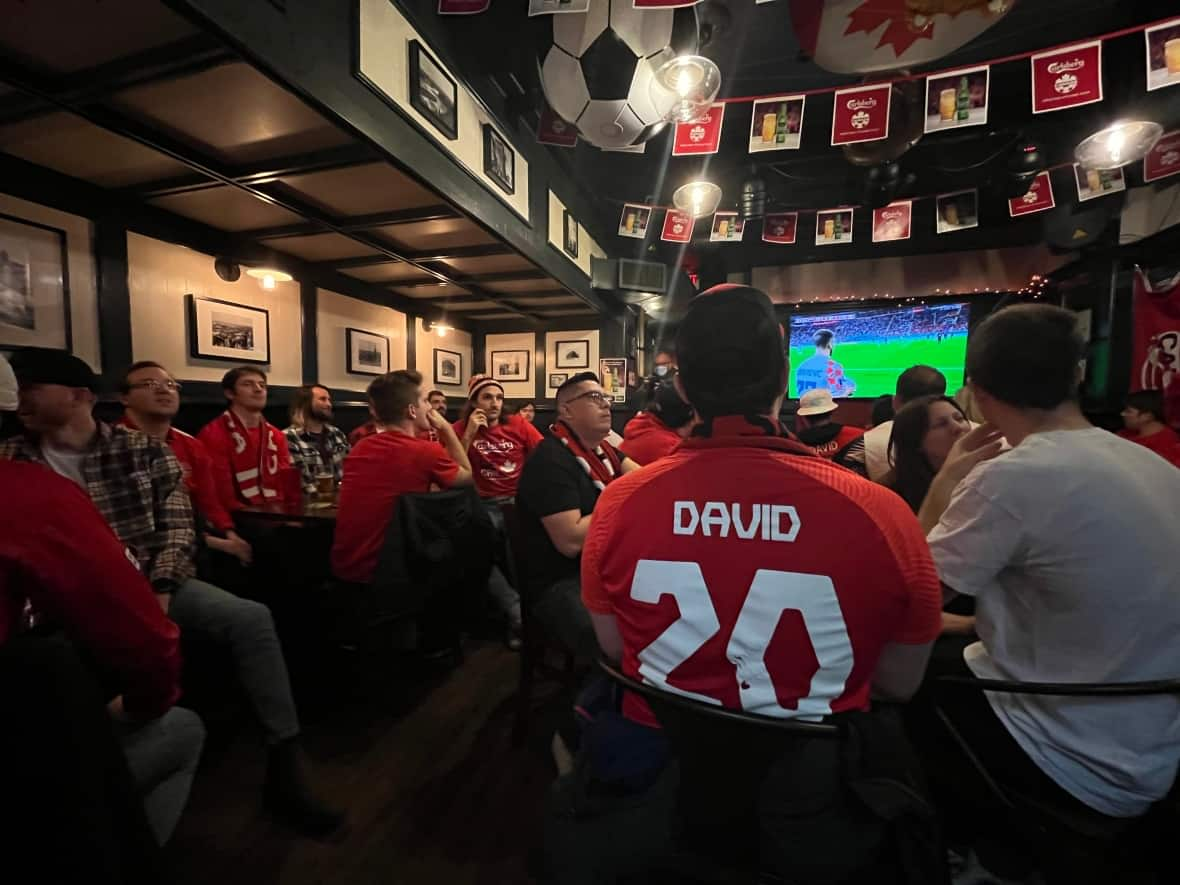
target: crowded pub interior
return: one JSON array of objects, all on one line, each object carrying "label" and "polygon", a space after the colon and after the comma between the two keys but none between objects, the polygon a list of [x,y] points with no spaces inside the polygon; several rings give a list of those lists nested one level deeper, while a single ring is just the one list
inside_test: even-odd
[{"label": "crowded pub interior", "polygon": [[1149,885],[1180,881],[1173,841],[1180,822],[1180,0],[0,0],[0,738],[2,883],[435,885]]}]

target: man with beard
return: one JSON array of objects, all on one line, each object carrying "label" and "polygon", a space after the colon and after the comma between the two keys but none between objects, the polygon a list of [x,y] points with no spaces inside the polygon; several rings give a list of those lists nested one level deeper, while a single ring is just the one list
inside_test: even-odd
[{"label": "man with beard", "polygon": [[341,481],[344,460],[351,448],[346,434],[332,423],[333,411],[330,391],[320,384],[303,385],[295,391],[290,410],[291,424],[284,432],[290,453],[292,465],[300,468],[303,487],[306,493],[315,494],[317,475],[332,474],[337,484]]}]

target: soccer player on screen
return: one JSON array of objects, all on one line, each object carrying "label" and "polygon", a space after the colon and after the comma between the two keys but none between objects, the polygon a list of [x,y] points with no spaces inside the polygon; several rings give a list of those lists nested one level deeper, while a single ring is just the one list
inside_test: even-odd
[{"label": "soccer player on screen", "polygon": [[824,329],[816,332],[813,337],[816,352],[801,364],[796,371],[796,391],[799,396],[810,390],[823,388],[829,390],[833,397],[843,397],[850,396],[857,390],[855,381],[845,376],[843,366],[832,358],[834,332]]}]

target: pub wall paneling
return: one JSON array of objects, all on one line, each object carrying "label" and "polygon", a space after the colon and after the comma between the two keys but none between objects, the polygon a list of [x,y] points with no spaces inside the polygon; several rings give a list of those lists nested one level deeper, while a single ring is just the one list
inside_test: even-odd
[{"label": "pub wall paneling", "polygon": [[350,391],[350,399],[363,399],[363,394],[374,376],[348,372],[347,330],[351,328],[383,336],[389,340],[389,371],[407,368],[407,318],[405,313],[386,307],[366,303],[335,292],[321,289],[317,291],[317,303],[315,312],[304,312],[304,321],[309,315],[315,317],[315,343],[319,369],[310,377],[305,377],[305,382],[318,382],[333,390]]}]

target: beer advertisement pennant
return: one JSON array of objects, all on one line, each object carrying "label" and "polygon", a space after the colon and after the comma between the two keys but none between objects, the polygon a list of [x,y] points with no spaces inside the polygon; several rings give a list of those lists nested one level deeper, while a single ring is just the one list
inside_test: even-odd
[{"label": "beer advertisement pennant", "polygon": [[565,147],[575,147],[579,138],[575,127],[558,116],[547,104],[541,111],[536,138],[539,143]]},{"label": "beer advertisement pennant", "polygon": [[718,151],[725,108],[725,104],[715,103],[708,109],[700,120],[696,121],[677,123],[674,135],[672,156],[703,155],[713,154]]},{"label": "beer advertisement pennant", "polygon": [[1024,196],[1015,198],[1009,200],[1010,217],[1017,217],[1049,210],[1056,206],[1049,171],[1038,173],[1029,190]]},{"label": "beer advertisement pennant", "polygon": [[710,238],[710,242],[740,242],[743,236],[745,223],[743,219],[739,217],[737,212],[716,212],[713,217]]},{"label": "beer advertisement pennant", "polygon": [[978,192],[974,189],[968,189],[936,196],[936,234],[944,234],[978,227]]},{"label": "beer advertisement pennant", "polygon": [[831,142],[833,146],[880,140],[888,138],[890,102],[892,84],[885,83],[876,85],[839,90],[835,92]]},{"label": "beer advertisement pennant", "polygon": [[947,72],[926,78],[926,100],[925,133],[948,129],[985,124],[988,118],[990,67],[986,65]]},{"label": "beer advertisement pennant", "polygon": [[805,99],[804,95],[783,95],[754,101],[749,146],[749,153],[781,150],[798,149],[800,145]]},{"label": "beer advertisement pennant", "polygon": [[792,244],[796,242],[798,212],[768,214],[764,217],[762,237],[763,242],[778,244]]},{"label": "beer advertisement pennant", "polygon": [[622,211],[618,231],[619,236],[642,239],[646,237],[653,209],[650,205],[625,203]]},{"label": "beer advertisement pennant", "polygon": [[444,15],[458,15],[482,13],[490,7],[490,0],[439,0],[438,13]]},{"label": "beer advertisement pennant", "polygon": [[824,210],[818,211],[816,217],[816,233],[815,242],[817,246],[852,243],[853,210],[849,208],[842,209]]},{"label": "beer advertisement pennant", "polygon": [[1124,191],[1126,186],[1122,168],[1107,170],[1085,169],[1075,162],[1073,166],[1077,188],[1079,201],[1084,201],[1107,195]]},{"label": "beer advertisement pennant", "polygon": [[872,242],[889,242],[909,239],[911,234],[912,212],[912,201],[899,201],[873,210],[872,227]]},{"label": "beer advertisement pennant", "polygon": [[1169,86],[1180,84],[1180,18],[1175,18],[1145,30],[1145,38],[1147,58],[1147,87],[1149,91]]},{"label": "beer advertisement pennant", "polygon": [[663,241],[678,243],[687,243],[691,241],[694,225],[694,218],[687,213],[672,209],[668,209],[665,215],[661,237]]},{"label": "beer advertisement pennant", "polygon": [[1180,129],[1164,134],[1143,160],[1143,175],[1145,182],[1150,182],[1180,173]]},{"label": "beer advertisement pennant", "polygon": [[1102,101],[1103,97],[1101,64],[1102,54],[1102,41],[1091,41],[1033,55],[1031,59],[1033,113],[1046,113]]}]

